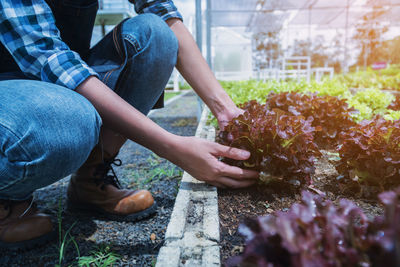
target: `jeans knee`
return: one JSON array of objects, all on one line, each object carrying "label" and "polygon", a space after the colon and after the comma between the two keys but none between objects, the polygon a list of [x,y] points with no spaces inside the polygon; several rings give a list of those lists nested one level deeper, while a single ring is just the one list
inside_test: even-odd
[{"label": "jeans knee", "polygon": [[77,93],[65,88],[50,84],[36,81],[14,81],[10,83],[2,83],[4,101],[0,105],[3,109],[0,113],[0,195],[8,195],[19,198],[68,175],[75,170],[85,161],[93,147],[97,144],[101,123],[101,118],[89,101]]},{"label": "jeans knee", "polygon": [[44,136],[42,143],[42,156],[48,160],[47,166],[64,166],[64,170],[57,175],[62,176],[66,176],[80,167],[89,155],[93,147],[98,143],[101,124],[101,118],[91,103],[81,95],[71,92],[75,94],[73,98],[69,99],[68,103],[64,103],[63,108],[59,107],[59,113],[54,115],[58,119],[60,123],[56,122],[50,122],[46,131],[40,130],[40,134]]},{"label": "jeans knee", "polygon": [[151,49],[152,54],[159,63],[166,64],[166,66],[175,66],[177,60],[178,48],[178,41],[173,31],[169,27],[165,21],[155,14],[142,14],[124,22],[122,33],[123,38],[127,41],[129,47],[133,48],[134,52],[139,53],[145,49]]}]

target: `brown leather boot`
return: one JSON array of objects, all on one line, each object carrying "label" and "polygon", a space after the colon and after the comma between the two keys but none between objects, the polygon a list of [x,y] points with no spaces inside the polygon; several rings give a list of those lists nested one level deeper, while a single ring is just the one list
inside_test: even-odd
[{"label": "brown leather boot", "polygon": [[26,249],[37,245],[42,244],[55,237],[51,220],[49,216],[38,211],[34,203],[32,198],[25,201],[14,201],[0,200],[0,247],[7,249]]},{"label": "brown leather boot", "polygon": [[[96,145],[86,162],[82,165],[76,173],[72,174],[67,192],[69,208],[83,210],[86,212],[94,212],[94,214],[101,218],[120,221],[134,221],[142,219],[156,212],[156,206],[154,200],[150,192],[146,190],[130,190],[122,189],[120,184],[111,165],[121,166],[121,161],[110,155],[106,151],[102,151],[100,145]],[[107,174],[111,171],[111,175]]]}]

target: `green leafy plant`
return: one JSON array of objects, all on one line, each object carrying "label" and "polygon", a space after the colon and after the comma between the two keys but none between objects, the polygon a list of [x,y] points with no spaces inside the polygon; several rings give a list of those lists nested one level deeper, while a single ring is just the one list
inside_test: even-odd
[{"label": "green leafy plant", "polygon": [[109,245],[101,245],[96,248],[96,249],[91,251],[89,256],[85,256],[79,257],[78,264],[81,267],[105,267],[114,266],[120,259],[120,255],[117,254],[112,251]]},{"label": "green leafy plant", "polygon": [[295,81],[283,82],[272,80],[265,82],[255,80],[228,82],[221,82],[221,84],[236,104],[241,104],[251,100],[255,100],[260,103],[264,103],[266,96],[272,92],[278,93],[287,92],[310,93],[314,93],[321,96],[326,95],[336,96],[342,98],[347,98],[351,97],[351,94],[347,87],[337,79],[326,79],[321,83],[314,81],[308,82],[304,81],[296,82]]},{"label": "green leafy plant", "polygon": [[385,115],[384,116],[385,119],[388,120],[394,121],[395,120],[399,120],[400,118],[400,110],[395,110],[397,111],[389,109],[388,109]]},{"label": "green leafy plant", "polygon": [[342,137],[343,143],[339,150],[340,159],[336,164],[336,169],[345,179],[342,181],[349,182],[353,182],[357,184],[365,184],[379,186],[382,190],[387,189],[400,184],[400,120],[392,121],[388,121],[378,116],[371,120],[361,122],[358,126],[350,128],[349,131],[345,132]]},{"label": "green leafy plant", "polygon": [[383,89],[400,90],[400,69],[397,67],[392,67],[379,71],[375,71],[371,69],[364,71],[355,72],[344,75],[338,75],[337,78],[340,82],[344,84],[348,87],[357,88],[370,88]]},{"label": "green leafy plant", "polygon": [[392,94],[376,89],[372,88],[368,88],[368,89],[363,90],[356,93],[352,99],[351,98],[350,104],[362,103],[365,104],[372,109],[372,111],[376,114],[385,110],[391,103],[394,99],[394,97]]},{"label": "green leafy plant", "polygon": [[[388,106],[395,98],[389,93],[381,91],[377,86],[366,86],[367,89],[360,90],[353,96],[349,90],[350,85],[343,76],[338,76],[332,79],[325,79],[320,83],[315,81],[307,82],[303,81],[299,82],[289,81],[291,82],[281,82],[273,80],[265,82],[255,80],[228,82],[222,82],[223,86],[236,104],[241,104],[254,99],[260,103],[264,103],[266,96],[272,92],[279,94],[284,92],[313,93],[319,96],[335,96],[341,99],[347,99],[347,104],[351,107],[359,111],[352,113],[353,119],[358,122],[366,119],[370,119],[377,114],[385,115],[385,117],[392,118],[393,112],[387,109]],[[359,79],[364,79],[367,84],[371,80],[369,75],[365,75]],[[400,71],[396,76],[397,88],[400,84]]]},{"label": "green leafy plant", "polygon": [[230,164],[239,166],[243,168],[254,169],[261,172],[260,178],[265,184],[274,181],[293,184],[297,186],[311,183],[311,175],[315,172],[314,161],[315,157],[321,155],[313,141],[313,135],[315,128],[311,126],[311,121],[306,119],[302,116],[293,116],[279,109],[268,110],[267,105],[261,105],[255,101],[250,101],[243,105],[245,112],[241,115],[229,122],[223,131],[219,132],[217,140],[222,144],[247,150],[251,152],[250,158],[245,161],[235,161],[228,159],[224,160]]}]

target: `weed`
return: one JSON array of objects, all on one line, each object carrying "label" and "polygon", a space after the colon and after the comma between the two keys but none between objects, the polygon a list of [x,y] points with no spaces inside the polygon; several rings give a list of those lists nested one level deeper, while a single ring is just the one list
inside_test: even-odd
[{"label": "weed", "polygon": [[153,167],[159,165],[163,159],[156,155],[157,154],[152,154],[146,161],[148,162],[151,167]]},{"label": "weed", "polygon": [[78,245],[74,238],[70,233],[72,229],[75,225],[76,221],[71,225],[65,233],[63,233],[62,226],[62,209],[61,205],[62,199],[61,197],[59,198],[58,209],[57,213],[58,229],[59,241],[57,249],[58,251],[58,263],[54,266],[58,267],[62,266],[62,265],[64,258],[65,253],[67,249],[71,242],[75,246],[78,256],[79,257],[80,257],[80,253]]},{"label": "weed", "polygon": [[155,267],[157,262],[157,259],[155,258],[153,258],[151,264],[152,267]]},{"label": "weed", "polygon": [[93,250],[89,253],[92,255],[88,256],[85,256],[79,257],[78,264],[78,266],[83,267],[101,267],[112,266],[119,260],[121,256],[117,254],[112,251],[109,245],[104,245],[104,244],[97,247],[96,250]]},{"label": "weed", "polygon": [[176,121],[172,124],[172,126],[177,127],[194,126],[198,125],[197,124],[197,122],[196,118],[190,118],[186,119],[186,118],[184,119],[180,119]]},{"label": "weed", "polygon": [[[148,183],[157,181],[164,175],[168,177],[174,176],[175,168],[176,167],[172,168],[165,169],[161,167],[156,167],[148,172],[148,178],[142,182],[144,183],[142,184],[146,184]],[[157,176],[157,179],[153,179],[156,178]]]},{"label": "weed", "polygon": [[180,185],[181,185],[181,181],[179,180],[174,187],[175,191],[175,198],[177,194],[178,194]]}]

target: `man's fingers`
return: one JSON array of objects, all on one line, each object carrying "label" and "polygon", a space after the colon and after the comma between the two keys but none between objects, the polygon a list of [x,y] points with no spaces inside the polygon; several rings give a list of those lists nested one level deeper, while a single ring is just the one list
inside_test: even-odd
[{"label": "man's fingers", "polygon": [[224,189],[228,188],[228,187],[220,183],[216,182],[207,182],[210,184],[218,188],[220,188]]},{"label": "man's fingers", "polygon": [[248,187],[256,183],[256,180],[239,180],[233,179],[229,177],[221,177],[218,179],[218,183],[222,184],[227,187],[232,188],[243,188]]},{"label": "man's fingers", "polygon": [[240,149],[222,145],[218,144],[216,154],[216,156],[221,156],[226,157],[231,159],[240,160],[245,160],[249,158],[250,156],[250,152]]},{"label": "man's fingers", "polygon": [[242,179],[250,180],[254,180],[259,178],[259,172],[252,170],[241,169],[241,168],[235,166],[231,166],[227,164],[221,162],[221,164],[224,164],[220,166],[221,174],[221,175],[235,179],[239,179],[244,180]]}]

